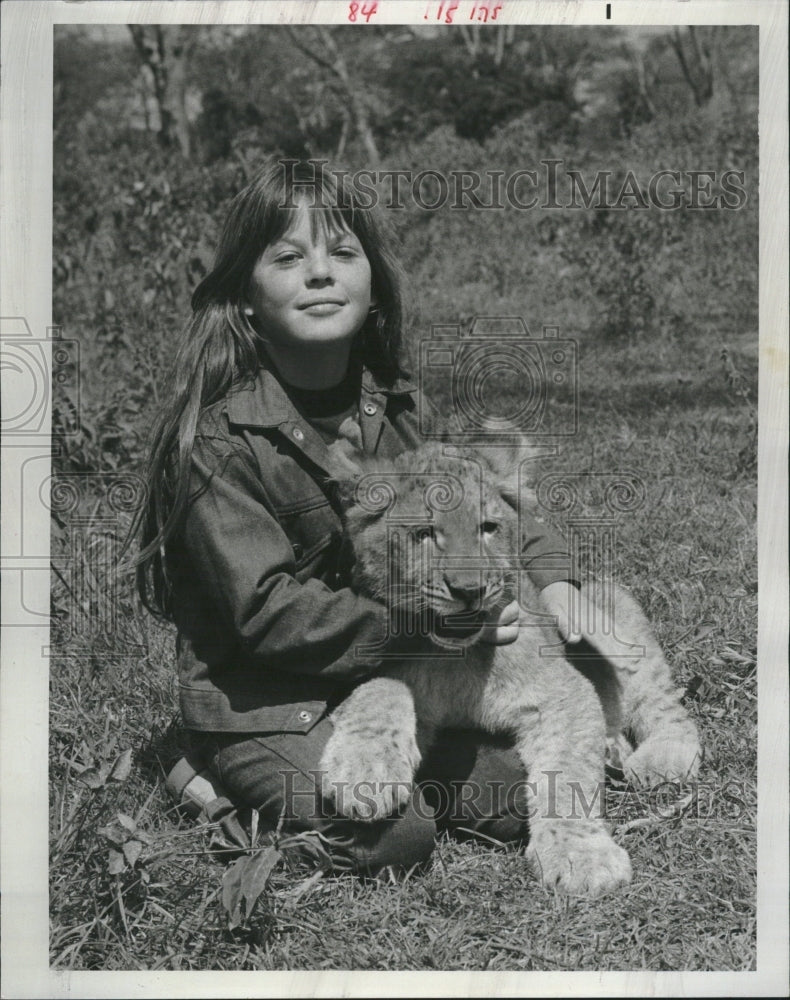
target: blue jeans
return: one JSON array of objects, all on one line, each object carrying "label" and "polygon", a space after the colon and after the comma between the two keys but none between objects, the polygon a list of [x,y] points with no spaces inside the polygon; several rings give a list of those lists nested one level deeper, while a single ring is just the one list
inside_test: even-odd
[{"label": "blue jeans", "polygon": [[528,837],[525,773],[520,759],[510,743],[474,730],[446,730],[422,761],[409,802],[395,815],[373,823],[352,821],[336,813],[320,794],[319,762],[333,728],[329,718],[321,719],[309,732],[261,733],[192,733],[194,744],[235,801],[257,809],[263,822],[274,830],[280,822],[283,835],[313,830],[319,832],[335,868],[371,875],[388,866],[404,869],[426,862],[432,853],[437,832],[447,829],[460,838],[481,835],[502,842],[524,841]]}]

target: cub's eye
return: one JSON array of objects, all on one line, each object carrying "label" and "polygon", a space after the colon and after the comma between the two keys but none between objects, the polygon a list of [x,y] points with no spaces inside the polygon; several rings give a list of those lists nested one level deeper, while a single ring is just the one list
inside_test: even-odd
[{"label": "cub's eye", "polygon": [[417,542],[423,543],[434,538],[434,530],[433,526],[429,525],[415,529],[414,533],[414,537]]},{"label": "cub's eye", "polygon": [[480,527],[483,534],[495,534],[499,529],[499,523],[494,521],[487,520],[483,522]]}]

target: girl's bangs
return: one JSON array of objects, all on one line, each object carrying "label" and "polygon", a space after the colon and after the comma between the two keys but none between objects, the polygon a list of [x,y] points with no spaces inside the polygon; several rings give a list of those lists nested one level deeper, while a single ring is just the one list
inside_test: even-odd
[{"label": "girl's bangs", "polygon": [[328,236],[344,232],[354,232],[358,216],[352,205],[345,206],[324,201],[320,190],[316,189],[314,193],[297,192],[294,196],[294,203],[289,205],[277,204],[273,207],[273,214],[266,222],[257,244],[262,249],[280,239],[296,226],[299,215],[303,208],[307,208],[310,225],[310,233],[313,240],[317,240],[319,236]]}]

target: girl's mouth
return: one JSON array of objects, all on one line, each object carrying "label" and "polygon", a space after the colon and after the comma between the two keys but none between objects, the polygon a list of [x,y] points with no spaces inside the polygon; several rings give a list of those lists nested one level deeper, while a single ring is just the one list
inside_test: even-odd
[{"label": "girl's mouth", "polygon": [[322,301],[301,307],[301,311],[316,315],[329,315],[338,311],[343,307],[342,304],[336,301]]}]

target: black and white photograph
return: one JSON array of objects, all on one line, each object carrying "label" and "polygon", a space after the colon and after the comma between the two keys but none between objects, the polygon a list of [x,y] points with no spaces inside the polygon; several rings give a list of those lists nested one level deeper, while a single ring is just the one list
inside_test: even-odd
[{"label": "black and white photograph", "polygon": [[4,996],[786,996],[788,975],[787,520],[788,293],[787,8],[782,2],[538,3],[516,0],[9,3],[3,4],[2,627]]}]

